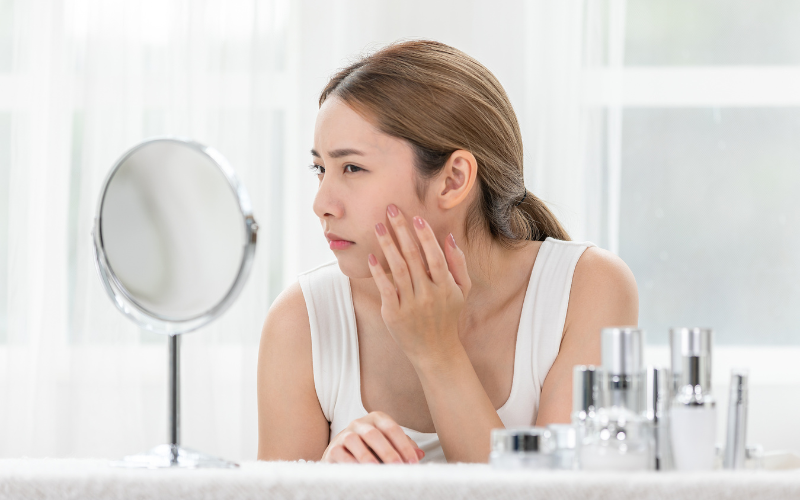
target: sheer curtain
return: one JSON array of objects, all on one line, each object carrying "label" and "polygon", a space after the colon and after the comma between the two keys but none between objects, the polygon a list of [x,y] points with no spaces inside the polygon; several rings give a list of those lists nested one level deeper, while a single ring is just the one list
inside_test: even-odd
[{"label": "sheer curtain", "polygon": [[[248,189],[261,230],[255,265],[237,304],[211,325],[184,337],[182,365],[182,444],[238,461],[256,458],[255,366],[261,325],[272,299],[302,271],[332,258],[311,208],[317,180],[306,171],[318,93],[331,73],[362,52],[400,38],[425,37],[449,43],[476,57],[494,72],[506,88],[523,126],[528,188],[552,204],[576,239],[591,238],[603,243],[604,161],[588,161],[604,144],[605,115],[583,102],[589,66],[603,63],[606,12],[587,1],[367,1],[210,0],[206,1],[19,0],[10,2],[12,53],[10,72],[0,74],[0,89],[14,96],[0,102],[0,113],[8,116],[8,161],[0,155],[0,182],[7,182],[6,235],[0,234],[0,261],[6,328],[0,334],[0,456],[113,457],[141,451],[166,440],[166,340],[143,331],[119,314],[104,294],[93,267],[89,237],[101,182],[116,158],[141,139],[157,135],[185,136],[213,146],[226,156]],[[576,195],[567,188],[573,184],[582,186]]]}]

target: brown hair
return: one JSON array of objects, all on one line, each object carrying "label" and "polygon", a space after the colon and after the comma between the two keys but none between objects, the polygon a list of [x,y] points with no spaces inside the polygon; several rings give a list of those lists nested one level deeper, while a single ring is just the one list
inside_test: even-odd
[{"label": "brown hair", "polygon": [[571,239],[546,204],[524,187],[522,138],[516,116],[504,89],[490,71],[473,58],[454,48],[434,41],[420,40],[392,44],[342,69],[332,77],[320,95],[319,106],[330,96],[336,96],[369,119],[384,133],[408,141],[414,150],[417,175],[417,196],[423,201],[429,180],[438,174],[455,150],[467,150],[473,154],[478,164],[477,179],[480,195],[469,208],[465,226],[466,239],[473,227],[484,226],[503,246],[512,247],[521,240],[543,240],[548,237],[564,240]]}]

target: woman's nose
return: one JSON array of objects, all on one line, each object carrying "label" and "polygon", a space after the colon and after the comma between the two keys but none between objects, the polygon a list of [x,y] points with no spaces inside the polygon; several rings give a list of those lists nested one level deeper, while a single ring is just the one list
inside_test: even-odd
[{"label": "woman's nose", "polygon": [[330,216],[341,218],[343,214],[343,206],[341,199],[332,183],[323,179],[316,194],[313,205],[313,209],[316,215],[321,219]]}]

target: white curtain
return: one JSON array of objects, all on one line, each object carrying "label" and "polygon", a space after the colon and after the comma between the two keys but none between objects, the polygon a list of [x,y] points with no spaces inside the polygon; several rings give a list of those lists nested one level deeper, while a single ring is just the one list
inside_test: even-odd
[{"label": "white curtain", "polygon": [[164,135],[188,137],[213,146],[228,158],[249,192],[260,229],[255,265],[237,304],[211,325],[184,337],[182,357],[182,444],[236,461],[256,458],[255,368],[260,328],[272,299],[302,271],[332,258],[311,208],[317,180],[306,171],[319,92],[330,74],[364,51],[400,38],[423,37],[450,43],[484,62],[505,85],[524,128],[527,187],[552,204],[575,238],[602,241],[603,161],[588,161],[603,144],[603,118],[582,101],[588,66],[601,63],[605,17],[590,0],[503,1],[239,0],[173,1],[71,0],[17,0],[12,3],[13,57],[10,74],[0,76],[0,87],[12,93],[10,116],[10,161],[7,168],[8,198],[5,275],[6,336],[0,336],[0,457],[120,457],[166,441],[166,340],[141,330],[119,314],[103,292],[93,267],[89,237],[101,183],[112,164],[125,150],[146,137]]}]

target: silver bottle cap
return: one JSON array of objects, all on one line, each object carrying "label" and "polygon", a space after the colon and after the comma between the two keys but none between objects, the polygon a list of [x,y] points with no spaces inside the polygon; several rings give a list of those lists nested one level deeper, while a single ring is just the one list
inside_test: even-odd
[{"label": "silver bottle cap", "polygon": [[749,372],[745,369],[733,369],[731,373],[726,443],[723,466],[727,469],[741,469],[745,467],[746,449],[746,437],[747,423]]},{"label": "silver bottle cap", "polygon": [[713,330],[709,328],[672,328],[670,332],[670,340],[673,377],[675,381],[674,389],[679,392],[688,386],[693,387],[692,392],[711,392],[711,353],[713,341]]},{"label": "silver bottle cap", "polygon": [[597,409],[600,405],[598,398],[597,390],[599,379],[600,369],[591,365],[576,365],[573,370],[573,414],[580,413],[588,413]]},{"label": "silver bottle cap", "polygon": [[506,428],[491,429],[491,438],[492,452],[533,452],[548,453],[552,451],[553,445],[551,432],[545,428],[541,427]]},{"label": "silver bottle cap", "polygon": [[672,380],[669,368],[648,366],[645,370],[644,407],[644,416],[650,421],[656,423],[664,417],[671,401],[671,392]]},{"label": "silver bottle cap", "polygon": [[644,336],[644,331],[636,327],[612,327],[601,329],[601,350],[602,366],[605,372],[610,375],[630,375],[639,374],[642,368]]}]

